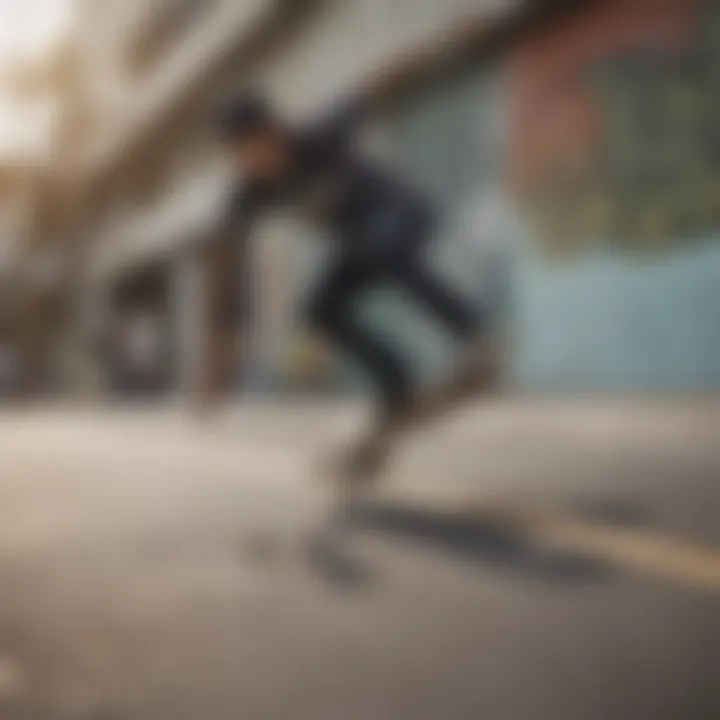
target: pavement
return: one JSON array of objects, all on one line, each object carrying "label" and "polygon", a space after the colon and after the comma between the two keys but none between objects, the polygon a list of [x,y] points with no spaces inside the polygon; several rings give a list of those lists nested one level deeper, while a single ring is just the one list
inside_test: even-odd
[{"label": "pavement", "polygon": [[177,408],[94,408],[40,407],[0,411],[0,716],[2,720],[471,720],[713,720],[720,711],[720,402],[695,400],[582,401],[500,400],[475,406],[408,439],[382,486],[362,501],[346,505],[312,472],[317,454],[356,433],[363,416],[355,406],[305,402],[248,401],[204,425]]}]

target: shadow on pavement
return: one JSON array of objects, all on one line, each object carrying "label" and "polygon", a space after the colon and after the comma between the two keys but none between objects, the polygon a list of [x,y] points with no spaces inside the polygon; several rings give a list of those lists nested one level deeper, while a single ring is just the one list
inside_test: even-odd
[{"label": "shadow on pavement", "polygon": [[575,515],[586,520],[601,523],[605,525],[626,528],[653,528],[656,524],[656,519],[650,511],[640,504],[625,500],[620,500],[612,498],[593,498],[595,499],[583,500],[571,505],[571,509]]},{"label": "shadow on pavement", "polygon": [[372,573],[347,553],[343,542],[354,536],[370,534],[379,537],[411,541],[433,551],[445,553],[455,558],[484,567],[491,565],[522,574],[536,580],[569,583],[587,583],[606,579],[610,574],[611,568],[599,559],[578,553],[564,552],[544,547],[518,524],[509,519],[441,513],[402,505],[378,502],[356,504],[335,518],[314,541],[310,549],[310,559],[315,568],[324,578],[345,588],[362,587],[372,579]]},{"label": "shadow on pavement", "polygon": [[370,569],[361,561],[351,556],[342,541],[343,539],[336,530],[332,535],[324,534],[313,540],[308,548],[310,564],[313,568],[323,579],[344,590],[359,590],[368,587],[374,579]]}]

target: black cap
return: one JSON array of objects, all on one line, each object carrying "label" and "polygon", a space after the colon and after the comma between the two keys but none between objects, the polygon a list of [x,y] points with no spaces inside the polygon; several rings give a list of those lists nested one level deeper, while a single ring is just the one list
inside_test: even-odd
[{"label": "black cap", "polygon": [[253,133],[273,126],[275,122],[274,114],[271,107],[265,98],[260,95],[250,93],[246,93],[228,102],[221,110],[219,121],[219,132],[224,139],[239,139]]}]

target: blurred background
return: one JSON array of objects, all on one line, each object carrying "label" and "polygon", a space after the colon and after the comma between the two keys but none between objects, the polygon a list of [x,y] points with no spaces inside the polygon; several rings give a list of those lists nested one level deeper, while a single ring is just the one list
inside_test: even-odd
[{"label": "blurred background", "polygon": [[[717,98],[719,13],[715,2],[666,0],[622,2],[432,2],[244,2],[39,0],[20,3],[7,0],[3,6],[1,135],[2,303],[0,370],[4,395],[178,396],[196,383],[203,333],[204,249],[218,226],[222,198],[231,180],[211,129],[219,100],[246,84],[261,85],[290,117],[309,115],[425,43],[438,59],[434,71],[407,72],[400,91],[374,122],[371,141],[428,189],[444,209],[439,261],[475,296],[501,313],[509,336],[507,384],[528,391],[707,391],[720,385],[719,293]],[[243,374],[245,385],[269,394],[304,389],[341,393],[354,384],[347,371],[305,339],[291,309],[323,259],[311,231],[290,218],[273,217],[258,231],[257,320],[251,372]],[[391,298],[374,301],[376,321],[410,336],[428,373],[443,366],[442,343]]]},{"label": "blurred background", "polygon": [[[360,720],[429,719],[705,720],[720,717],[720,512],[720,25],[720,2],[706,0],[0,0],[0,716],[3,720],[297,718]],[[279,211],[257,227],[251,291],[257,308],[249,357],[238,361],[236,392],[224,417],[204,429],[178,411],[198,387],[208,333],[208,262],[233,178],[214,135],[217,104],[243,86],[262,87],[290,118],[302,120],[373,77],[404,66],[399,90],[368,126],[364,144],[428,189],[442,210],[437,262],[493,318],[503,349],[502,393],[410,448],[387,484],[393,491],[354,518],[351,544],[365,562],[358,564],[324,546],[303,567],[277,560],[277,538],[323,525],[327,512],[305,479],[316,453],[356,427],[363,378],[304,333],[295,309],[324,263],[324,248],[314,229]],[[431,380],[449,366],[446,342],[399,297],[381,291],[368,304],[372,321],[410,348],[419,374]],[[433,61],[407,67],[407,53],[419,50]]]}]

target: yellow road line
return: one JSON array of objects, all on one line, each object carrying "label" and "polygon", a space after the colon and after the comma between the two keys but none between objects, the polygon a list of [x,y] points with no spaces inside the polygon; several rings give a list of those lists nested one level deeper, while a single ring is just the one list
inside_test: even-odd
[{"label": "yellow road line", "polygon": [[431,502],[420,501],[431,512],[467,517],[469,507],[471,515],[479,519],[504,524],[533,541],[551,549],[567,552],[581,553],[633,572],[660,578],[666,581],[720,594],[720,549],[699,545],[685,539],[647,530],[609,525],[583,519],[571,514],[519,505],[466,503],[462,505],[452,501],[435,497]]},{"label": "yellow road line", "polygon": [[580,521],[574,518],[548,514],[535,516],[528,520],[526,528],[532,537],[555,548],[583,552],[589,555],[609,561],[628,570],[656,576],[671,581],[720,593],[720,551],[696,545],[683,539],[645,531],[606,526]]}]

